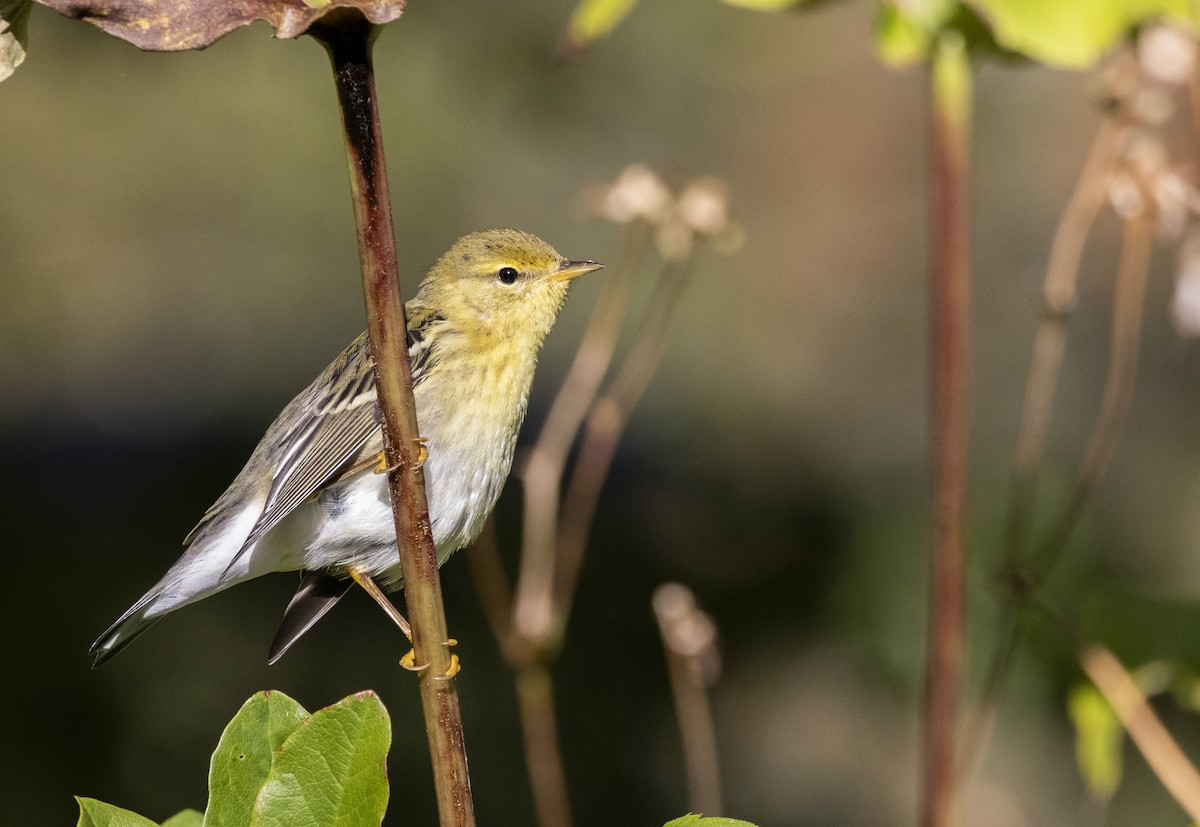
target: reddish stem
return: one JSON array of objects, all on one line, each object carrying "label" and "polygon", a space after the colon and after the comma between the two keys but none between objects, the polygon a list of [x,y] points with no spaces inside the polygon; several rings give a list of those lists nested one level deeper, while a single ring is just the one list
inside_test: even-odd
[{"label": "reddish stem", "polygon": [[383,433],[389,471],[388,477],[416,661],[423,665],[419,681],[442,827],[473,827],[475,822],[466,759],[461,716],[454,681],[444,677],[450,666],[444,609],[421,467],[417,460],[418,430],[412,392],[404,307],[399,287],[393,225],[371,58],[371,45],[377,29],[355,10],[336,10],[326,15],[309,31],[330,54],[344,126],[371,344],[375,367],[379,403],[384,418]]},{"label": "reddish stem", "polygon": [[970,75],[962,43],[943,38],[933,57],[932,164],[932,195],[933,269],[931,285],[932,411],[932,440],[931,444],[933,537],[926,681],[923,722],[924,752],[923,824],[932,827],[951,824],[957,779],[956,753],[957,721],[963,665],[964,619],[965,530],[968,470],[969,375],[969,281],[967,205],[967,148]]}]

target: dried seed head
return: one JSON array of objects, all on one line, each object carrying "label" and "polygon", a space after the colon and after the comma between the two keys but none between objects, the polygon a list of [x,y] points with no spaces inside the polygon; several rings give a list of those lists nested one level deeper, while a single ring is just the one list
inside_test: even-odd
[{"label": "dried seed head", "polygon": [[601,212],[608,219],[618,223],[626,223],[639,218],[656,224],[671,206],[672,198],[669,189],[659,176],[645,165],[634,164],[625,168],[611,187],[607,190]]},{"label": "dried seed head", "polygon": [[728,192],[723,182],[713,177],[706,177],[694,181],[687,185],[679,197],[678,210],[681,220],[695,232],[703,235],[714,236],[726,230],[730,221]]},{"label": "dried seed head", "polygon": [[687,660],[692,677],[702,686],[709,686],[718,678],[720,669],[720,658],[717,646],[717,633],[715,624],[710,616],[698,608],[693,593],[687,587],[677,583],[668,583],[658,588],[652,598],[652,605],[658,621],[664,644],[669,650]]},{"label": "dried seed head", "polygon": [[1195,61],[1196,45],[1194,38],[1178,27],[1165,23],[1152,26],[1139,35],[1136,46],[1137,59],[1148,76],[1156,81],[1171,85],[1180,85],[1187,82],[1193,71]]}]

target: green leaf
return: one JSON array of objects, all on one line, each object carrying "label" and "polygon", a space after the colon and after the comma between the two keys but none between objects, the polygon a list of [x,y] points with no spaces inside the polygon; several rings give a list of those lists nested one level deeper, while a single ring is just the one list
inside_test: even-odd
[{"label": "green leaf", "polygon": [[127,810],[89,798],[75,797],[80,808],[80,816],[77,827],[158,827],[153,821]]},{"label": "green leaf", "polygon": [[972,88],[971,67],[964,38],[955,30],[948,30],[939,35],[932,57],[932,76],[933,98],[936,109],[936,117],[943,127],[959,130],[968,130],[971,110]]},{"label": "green leaf", "polygon": [[1151,19],[1168,18],[1193,26],[1195,21],[1189,17],[1189,0],[978,0],[880,0],[876,21],[877,49],[882,62],[895,66],[909,65],[929,58],[934,40],[947,28],[961,31],[972,51],[997,52],[1006,56],[1019,55],[1060,68],[1089,69],[1099,58],[1112,49],[1137,26]]},{"label": "green leaf", "polygon": [[1068,712],[1074,726],[1076,735],[1076,759],[1081,774],[1092,794],[1103,801],[1110,799],[1119,786],[1122,773],[1122,752],[1124,732],[1120,722],[1108,703],[1097,689],[1089,683],[1074,687],[1068,698]]},{"label": "green leaf", "polygon": [[592,42],[610,34],[628,15],[636,4],[638,0],[580,0],[572,12],[567,22],[566,37],[573,48],[584,48]]},{"label": "green leaf", "polygon": [[705,817],[695,814],[688,814],[667,823],[664,827],[756,827],[751,823],[746,821],[722,817]]},{"label": "green leaf", "polygon": [[281,746],[309,716],[308,712],[294,700],[280,691],[264,691],[254,695],[245,703],[226,727],[212,756],[209,778],[209,800],[203,827],[243,827],[251,821],[255,801],[268,778]]},{"label": "green leaf", "polygon": [[202,827],[204,818],[203,814],[193,809],[188,809],[181,812],[163,822],[161,827]]},{"label": "green leaf", "polygon": [[956,4],[950,0],[918,0],[901,3],[894,0],[882,0],[878,6],[875,24],[877,51],[881,61],[890,66],[906,66],[926,59],[929,54],[933,37],[946,25],[956,11]]},{"label": "green leaf", "polygon": [[373,692],[367,691],[350,697],[317,712],[299,726],[282,745],[256,802],[254,815],[249,823],[254,827],[286,827],[292,825],[320,825],[324,827],[362,827],[381,824],[388,800],[386,757],[390,741],[390,722],[383,704]]},{"label": "green leaf", "polygon": [[0,81],[7,79],[25,59],[28,43],[27,33],[29,16],[32,8],[32,0],[0,0]]},{"label": "green leaf", "polygon": [[1082,3],[1077,0],[967,0],[990,25],[996,39],[1002,46],[1053,66],[1080,69],[1088,68],[1126,36],[1133,27],[1150,19],[1166,16],[1183,21],[1187,21],[1189,0],[1092,0]]},{"label": "green leaf", "polygon": [[878,8],[875,23],[876,47],[879,59],[886,65],[898,67],[911,65],[925,58],[928,52],[930,36],[924,27],[889,3],[881,3]]}]

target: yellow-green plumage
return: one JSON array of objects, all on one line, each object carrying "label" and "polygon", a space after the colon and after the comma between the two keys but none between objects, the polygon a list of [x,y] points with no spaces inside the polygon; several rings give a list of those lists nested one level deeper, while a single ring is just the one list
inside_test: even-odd
[{"label": "yellow-green plumage", "polygon": [[[347,590],[339,578],[352,565],[391,588],[399,585],[400,574],[385,476],[363,469],[383,449],[368,338],[363,333],[279,414],[238,476],[185,541],[186,551],[170,570],[91,647],[98,666],[163,614],[264,573],[295,570],[308,572],[271,650],[274,661]],[[514,230],[493,230],[464,236],[437,261],[406,308],[418,425],[429,452],[424,469],[438,563],[476,538],[508,475],[539,352],[568,292],[570,279],[601,267],[590,261],[568,261],[537,237]]]}]

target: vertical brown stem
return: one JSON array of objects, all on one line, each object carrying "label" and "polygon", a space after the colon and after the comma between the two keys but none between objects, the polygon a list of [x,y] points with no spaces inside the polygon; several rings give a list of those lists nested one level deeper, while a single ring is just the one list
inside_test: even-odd
[{"label": "vertical brown stem", "polygon": [[1125,220],[1114,299],[1110,355],[1101,410],[1078,470],[1076,487],[1067,505],[1040,548],[1035,581],[1042,579],[1068,542],[1084,505],[1105,475],[1133,399],[1146,283],[1156,218],[1146,192],[1147,206],[1137,215]]},{"label": "vertical brown stem", "polygon": [[388,477],[416,661],[423,666],[419,681],[442,827],[471,827],[475,822],[466,761],[461,715],[454,682],[443,677],[450,665],[445,617],[422,472],[416,458],[418,433],[406,339],[406,319],[398,279],[393,225],[371,58],[371,46],[376,29],[357,11],[336,11],[325,16],[310,32],[330,54],[344,127],[368,321],[380,406],[384,416],[384,446],[391,471]]},{"label": "vertical brown stem", "polygon": [[652,604],[660,629],[680,733],[687,778],[689,812],[712,816],[723,815],[716,734],[708,688],[715,676],[718,657],[715,643],[716,631],[711,619],[697,608],[692,592],[681,584],[671,583],[659,587],[653,595]]},{"label": "vertical brown stem", "polygon": [[971,77],[964,44],[958,35],[943,35],[935,48],[932,66],[932,192],[933,270],[931,288],[933,541],[926,681],[923,721],[924,761],[922,823],[928,827],[942,827],[951,823],[957,780],[955,744],[964,647],[964,534],[966,514],[969,398],[968,376],[969,282],[966,187]]},{"label": "vertical brown stem", "polygon": [[518,702],[526,752],[526,759],[534,800],[537,823],[543,827],[569,827],[572,823],[565,776],[558,739],[552,684],[546,664],[533,659],[517,667],[516,683]]},{"label": "vertical brown stem", "polygon": [[571,827],[571,813],[558,735],[552,683],[549,672],[551,654],[520,634],[513,623],[513,601],[500,560],[493,523],[490,518],[485,529],[468,553],[472,575],[487,617],[505,658],[514,672],[526,761],[538,825],[542,827]]},{"label": "vertical brown stem", "polygon": [[518,659],[519,645],[523,643],[515,633],[512,623],[513,597],[501,559],[495,527],[495,514],[489,516],[479,536],[465,553],[482,609],[504,657],[511,663]]}]

